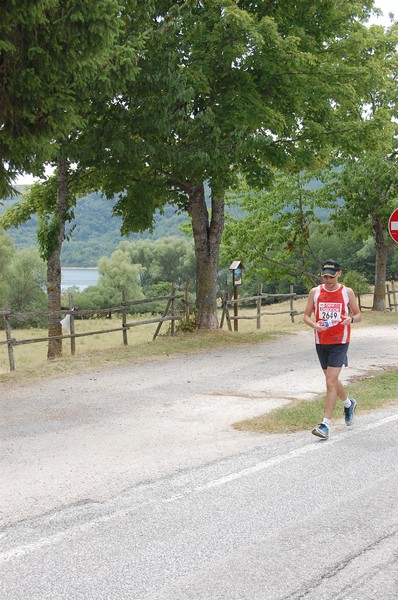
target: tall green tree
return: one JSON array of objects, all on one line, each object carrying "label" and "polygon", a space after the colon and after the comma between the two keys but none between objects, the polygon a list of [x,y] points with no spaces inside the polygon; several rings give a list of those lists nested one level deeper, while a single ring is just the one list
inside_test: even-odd
[{"label": "tall green tree", "polygon": [[[380,27],[365,28],[360,35],[351,40],[342,40],[340,51],[346,49],[346,59],[356,65],[361,76],[361,85],[352,98],[352,112],[345,115],[346,129],[340,127],[335,134],[336,145],[331,150],[327,168],[322,172],[313,171],[312,176],[321,180],[327,185],[310,186],[309,175],[294,175],[278,178],[271,190],[259,193],[243,183],[239,193],[243,200],[242,208],[250,213],[242,222],[230,223],[227,228],[225,240],[230,250],[237,247],[246,250],[253,265],[264,265],[265,260],[274,267],[268,272],[282,275],[294,270],[304,272],[314,280],[320,263],[326,257],[318,255],[310,238],[311,226],[321,214],[319,209],[323,207],[323,218],[328,213],[335,229],[343,238],[346,231],[354,239],[373,239],[376,255],[374,305],[375,310],[384,309],[387,259],[394,245],[388,233],[387,223],[397,197],[397,104],[397,59],[398,27],[396,23],[387,29]],[[368,123],[374,125],[371,145],[365,143],[356,148],[347,142],[347,133],[361,128]],[[349,263],[351,259],[349,253],[341,262]],[[328,228],[324,228],[325,236],[329,235]]]},{"label": "tall green tree", "polygon": [[339,228],[351,231],[354,237],[365,239],[370,236],[374,243],[376,260],[375,264],[373,310],[385,310],[385,290],[388,256],[398,248],[388,233],[388,220],[398,201],[398,108],[397,104],[398,92],[398,22],[385,29],[374,26],[369,31],[370,46],[364,46],[358,60],[370,63],[372,67],[367,84],[367,93],[364,98],[365,103],[359,103],[358,110],[366,111],[368,118],[377,123],[382,134],[378,144],[360,155],[344,151],[335,157],[334,164],[341,168],[330,170],[326,179],[327,184],[322,192],[329,200],[334,208],[332,219]]},{"label": "tall green tree", "polygon": [[[355,129],[345,126],[344,118],[354,110],[354,90],[363,82],[363,73],[346,58],[347,38],[360,37],[363,28],[359,21],[367,15],[373,3],[369,1],[337,2],[289,2],[214,0],[202,2],[163,0],[155,3],[145,54],[139,59],[140,74],[126,93],[109,108],[109,112],[92,129],[86,143],[98,143],[98,162],[103,165],[102,189],[110,196],[120,194],[115,212],[123,217],[123,233],[151,227],[155,210],[170,201],[191,216],[195,248],[198,327],[203,329],[217,327],[217,265],[224,222],[225,191],[236,184],[238,173],[244,174],[249,184],[263,187],[269,184],[272,168],[302,168],[324,158],[337,130],[344,131],[347,145],[364,144],[369,123],[357,121]],[[210,204],[206,203],[205,184],[211,186]]]},{"label": "tall green tree", "polygon": [[195,274],[195,266],[194,251],[192,241],[184,238],[170,237],[165,237],[154,241],[150,240],[124,241],[119,245],[119,249],[124,251],[129,255],[132,264],[138,264],[143,267],[140,274],[140,278],[141,284],[145,293],[150,293],[152,286],[160,282],[175,283],[179,288],[183,287],[186,279],[194,280]]},{"label": "tall green tree", "polygon": [[[2,218],[3,226],[17,225],[36,211],[39,216],[38,236],[41,253],[47,262],[47,289],[49,316],[49,336],[48,357],[52,358],[62,353],[61,327],[57,313],[61,307],[61,265],[60,261],[62,245],[66,235],[66,224],[72,219],[77,190],[85,190],[84,178],[85,170],[81,168],[80,161],[83,152],[87,168],[94,170],[95,166],[90,160],[90,149],[80,147],[78,140],[91,114],[112,101],[122,88],[122,82],[126,76],[131,80],[135,71],[135,57],[137,41],[132,38],[133,31],[129,31],[129,38],[125,32],[125,7],[129,8],[128,18],[130,28],[132,23],[131,15],[137,7],[136,1],[102,0],[95,3],[77,0],[63,3],[51,2],[42,26],[47,27],[41,48],[41,40],[36,41],[37,52],[47,53],[46,39],[50,38],[53,31],[53,20],[57,23],[56,36],[59,41],[59,50],[73,37],[76,57],[72,53],[67,59],[71,61],[63,81],[58,83],[61,100],[65,87],[73,101],[71,107],[64,105],[63,110],[73,112],[73,119],[58,121],[47,149],[46,161],[56,167],[55,175],[41,185],[34,185],[23,201]],[[59,90],[55,80],[54,89]]]},{"label": "tall green tree", "polygon": [[124,290],[128,299],[136,299],[145,298],[139,281],[140,265],[132,264],[128,253],[119,249],[112,253],[110,258],[103,257],[99,262],[98,266],[99,272],[99,281],[96,287],[96,293],[100,295],[103,307],[114,306],[119,306],[122,298],[122,291]]},{"label": "tall green tree", "polygon": [[[390,254],[397,251],[397,245],[390,236],[388,229],[389,217],[397,205],[398,197],[398,166],[397,155],[394,153],[388,156],[367,155],[359,160],[347,161],[342,171],[333,173],[324,191],[330,197],[335,200],[332,218],[338,228],[349,231],[354,238],[365,239],[372,237],[376,259],[374,278],[373,310],[385,310],[387,262]],[[335,201],[343,198],[343,203]]]}]

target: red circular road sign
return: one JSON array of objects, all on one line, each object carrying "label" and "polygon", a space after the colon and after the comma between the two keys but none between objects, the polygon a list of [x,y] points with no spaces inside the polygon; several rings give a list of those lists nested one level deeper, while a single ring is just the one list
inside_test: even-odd
[{"label": "red circular road sign", "polygon": [[398,207],[391,215],[389,221],[388,226],[390,234],[394,241],[398,243]]}]

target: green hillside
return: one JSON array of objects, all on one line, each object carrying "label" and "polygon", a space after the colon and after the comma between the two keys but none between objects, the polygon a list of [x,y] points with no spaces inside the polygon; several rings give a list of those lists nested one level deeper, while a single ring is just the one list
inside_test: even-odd
[{"label": "green hillside", "polygon": [[[186,214],[179,214],[174,206],[166,205],[161,215],[158,211],[155,215],[153,232],[147,231],[141,234],[132,234],[123,237],[120,232],[121,222],[121,217],[113,216],[113,207],[116,201],[110,201],[98,194],[90,194],[78,200],[75,210],[75,219],[69,225],[69,229],[76,225],[70,240],[63,243],[62,256],[62,266],[78,266],[85,267],[96,266],[101,256],[110,256],[122,240],[157,239],[170,236],[185,237],[180,228],[182,223],[188,223],[188,218]],[[33,216],[28,222],[22,225],[17,229],[13,228],[7,231],[14,241],[17,250],[28,247],[37,246],[36,230],[37,226],[37,217]],[[0,215],[19,199],[16,196],[0,201]],[[236,219],[242,218],[244,214],[237,205],[225,209]],[[322,220],[326,220],[329,211],[325,209],[318,209],[317,214]],[[319,182],[312,180],[308,185],[311,190],[320,186]],[[23,192],[23,186],[16,186],[19,192]],[[206,193],[208,204],[209,202],[209,192],[207,188]]]},{"label": "green hillside", "polygon": [[[153,232],[147,232],[125,236],[120,235],[121,218],[112,215],[113,203],[97,194],[91,194],[78,200],[75,212],[75,220],[70,223],[70,227],[76,225],[71,240],[64,242],[62,253],[62,266],[95,266],[101,256],[110,256],[122,240],[149,239],[156,239],[168,236],[184,236],[179,226],[188,220],[186,215],[177,214],[176,209],[172,206],[167,205],[163,214],[156,213]],[[14,241],[16,248],[20,249],[37,245],[36,233],[37,223],[37,217],[33,216],[29,221],[18,228],[13,228],[7,231]],[[0,215],[17,200],[18,196],[0,201]]]}]

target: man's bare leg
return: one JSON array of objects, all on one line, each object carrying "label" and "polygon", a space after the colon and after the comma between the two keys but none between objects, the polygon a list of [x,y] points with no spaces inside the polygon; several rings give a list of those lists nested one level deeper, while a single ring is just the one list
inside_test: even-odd
[{"label": "man's bare leg", "polygon": [[326,398],[324,412],[324,417],[330,420],[332,418],[336,403],[337,397],[341,398],[341,396],[346,397],[343,385],[341,383],[338,378],[341,371],[342,367],[328,367],[324,370],[326,381]]}]

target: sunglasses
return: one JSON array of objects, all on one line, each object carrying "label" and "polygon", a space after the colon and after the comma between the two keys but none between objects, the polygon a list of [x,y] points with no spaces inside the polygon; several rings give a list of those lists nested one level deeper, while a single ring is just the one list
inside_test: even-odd
[{"label": "sunglasses", "polygon": [[337,272],[335,275],[331,275],[327,274],[323,275],[322,273],[322,277],[325,278],[333,279],[337,277]]}]

